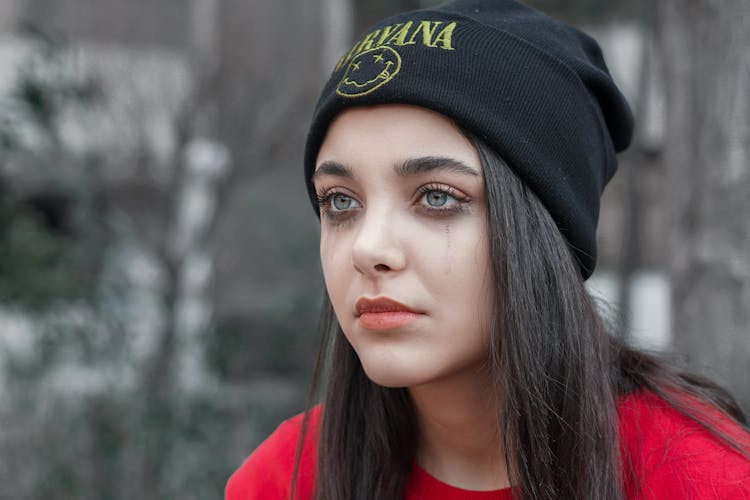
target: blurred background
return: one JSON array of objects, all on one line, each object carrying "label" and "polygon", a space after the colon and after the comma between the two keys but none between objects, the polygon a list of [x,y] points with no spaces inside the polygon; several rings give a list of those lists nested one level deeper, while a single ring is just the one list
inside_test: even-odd
[{"label": "blurred background", "polygon": [[[317,342],[317,318],[323,284],[317,254],[318,226],[301,181],[303,141],[317,94],[335,62],[370,23],[395,12],[439,3],[419,0],[0,0],[0,499],[220,499],[227,477],[280,421],[302,410]],[[639,1],[539,0],[528,3],[584,29],[599,39],[612,72],[632,105],[638,125],[633,146],[621,157],[619,174],[606,190],[599,229],[600,260],[589,289],[610,302],[630,342],[669,354],[691,369],[715,378],[732,390],[746,410],[750,410],[750,88],[750,3],[746,0]]]}]

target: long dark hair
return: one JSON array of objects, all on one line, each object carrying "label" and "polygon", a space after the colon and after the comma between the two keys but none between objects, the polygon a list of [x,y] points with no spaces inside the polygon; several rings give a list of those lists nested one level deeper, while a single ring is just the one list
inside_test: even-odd
[{"label": "long dark hair", "polygon": [[[500,407],[496,418],[503,437],[509,476],[521,499],[622,499],[623,470],[618,437],[617,399],[638,389],[649,389],[691,418],[710,429],[731,445],[740,448],[675,394],[690,394],[710,403],[742,424],[744,416],[730,395],[704,378],[679,373],[657,357],[623,345],[603,318],[587,290],[567,242],[545,208],[496,153],[469,134],[482,162],[488,208],[487,223],[495,300],[488,362]],[[382,388],[368,379],[353,349],[344,336],[326,293],[321,318],[322,340],[308,400],[309,410],[323,378],[327,378],[322,425],[320,429],[316,500],[373,500],[402,498],[417,450],[417,420],[407,388]],[[303,422],[303,436],[307,432],[309,411]]]}]

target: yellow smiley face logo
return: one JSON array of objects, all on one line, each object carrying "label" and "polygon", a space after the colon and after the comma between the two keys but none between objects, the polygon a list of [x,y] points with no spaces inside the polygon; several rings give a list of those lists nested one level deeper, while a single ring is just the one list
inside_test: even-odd
[{"label": "yellow smiley face logo", "polygon": [[346,69],[345,73],[336,90],[337,94],[344,97],[356,97],[369,94],[393,79],[400,70],[401,66],[401,57],[395,50],[388,46],[384,46],[362,52],[352,59]]}]

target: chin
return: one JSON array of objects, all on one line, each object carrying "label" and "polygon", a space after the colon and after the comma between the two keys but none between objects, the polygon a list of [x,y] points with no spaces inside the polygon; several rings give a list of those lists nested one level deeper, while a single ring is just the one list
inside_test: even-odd
[{"label": "chin", "polygon": [[[396,374],[388,373],[390,374],[381,374],[384,376],[372,376],[367,374],[368,378],[377,385],[382,387],[394,389],[399,388],[407,388],[415,384],[407,377],[400,377]],[[379,372],[377,375],[381,375]]]},{"label": "chin", "polygon": [[432,378],[425,373],[415,372],[413,366],[409,367],[394,366],[393,364],[374,366],[372,364],[362,363],[363,369],[368,378],[377,385],[388,388],[405,388],[423,384]]}]

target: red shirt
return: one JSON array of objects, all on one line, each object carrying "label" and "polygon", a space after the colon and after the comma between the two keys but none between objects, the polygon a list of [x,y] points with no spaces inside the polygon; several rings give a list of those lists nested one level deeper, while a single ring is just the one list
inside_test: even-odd
[{"label": "red shirt", "polygon": [[[618,408],[621,443],[624,465],[626,498],[639,500],[654,499],[684,500],[691,499],[750,499],[750,461],[715,437],[710,432],[675,410],[653,394],[640,392],[623,398]],[[225,491],[225,500],[288,500],[298,438],[300,434],[302,418],[301,414],[286,421],[264,442],[250,456],[230,478]],[[405,500],[512,500],[511,488],[489,491],[474,491],[457,488],[439,481],[415,463],[406,489]],[[297,491],[299,500],[312,500],[317,452],[317,431],[322,412],[319,405],[312,410],[309,431],[302,453]],[[735,423],[705,405],[700,406],[718,427],[750,449],[750,436]]]}]

